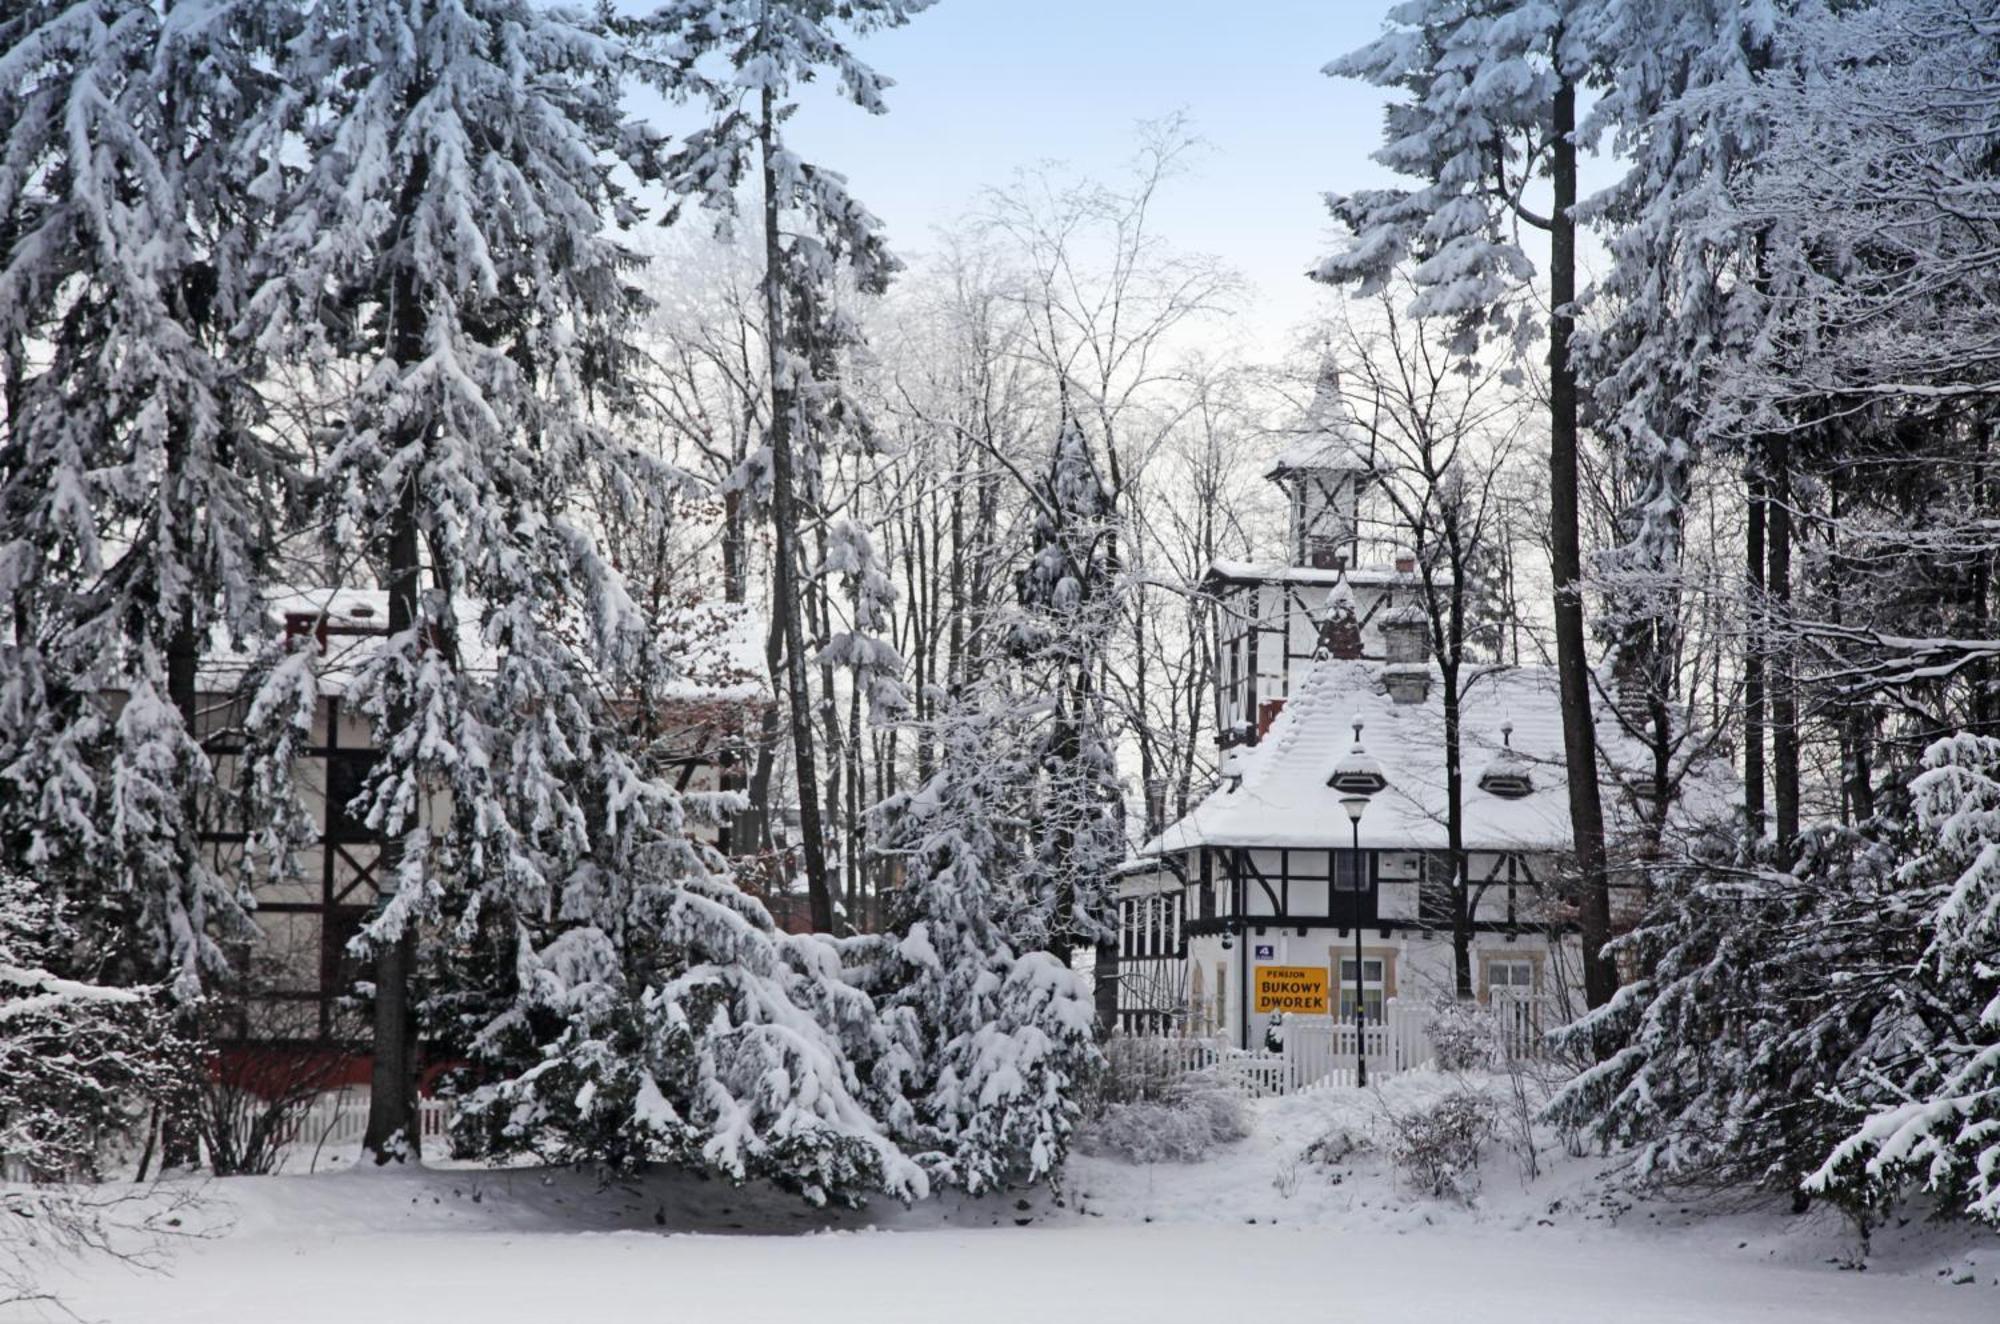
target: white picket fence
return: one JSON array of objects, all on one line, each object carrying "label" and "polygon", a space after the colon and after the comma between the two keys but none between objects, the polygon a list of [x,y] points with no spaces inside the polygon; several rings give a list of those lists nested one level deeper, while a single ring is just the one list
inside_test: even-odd
[{"label": "white picket fence", "polygon": [[[366,1094],[343,1091],[324,1095],[302,1113],[290,1143],[296,1147],[333,1149],[360,1143],[365,1133],[370,1100]],[[441,1141],[448,1136],[453,1115],[451,1101],[426,1097],[418,1102],[419,1130],[422,1141],[428,1147],[433,1140]]]},{"label": "white picket fence", "polygon": [[[1435,1057],[1429,1037],[1430,1009],[1389,999],[1382,1022],[1361,1027],[1324,1018],[1293,1017],[1282,1024],[1283,1049],[1239,1050],[1212,1039],[1117,1036],[1106,1047],[1114,1073],[1148,1093],[1188,1074],[1205,1071],[1247,1097],[1263,1097],[1334,1086],[1353,1086],[1357,1077],[1357,1048],[1365,1054],[1370,1080],[1430,1067]],[[1540,1057],[1545,1051],[1544,1033],[1553,1023],[1553,1008],[1548,998],[1495,993],[1490,1006],[1495,1054],[1503,1062]]]},{"label": "white picket fence", "polygon": [[1547,1033],[1557,1027],[1553,1000],[1523,992],[1495,989],[1490,995],[1495,1051],[1502,1062],[1534,1059],[1547,1055]]},{"label": "white picket fence", "polygon": [[[369,1103],[368,1094],[349,1091],[325,1093],[297,1116],[285,1141],[287,1171],[308,1163],[323,1152],[339,1151],[359,1144],[365,1135]],[[455,1114],[451,1101],[426,1097],[418,1102],[419,1129],[426,1152],[443,1152]],[[0,1153],[0,1184],[28,1184],[49,1179],[46,1173],[38,1173],[17,1157]]]},{"label": "white picket fence", "polygon": [[1282,1029],[1289,1087],[1293,1090],[1312,1088],[1356,1073],[1358,1056],[1365,1055],[1370,1075],[1387,1076],[1428,1065],[1434,1056],[1428,1034],[1430,1014],[1425,1007],[1400,1005],[1392,999],[1386,1009],[1384,1022],[1358,1027],[1352,1024],[1301,1018],[1287,1022]]}]

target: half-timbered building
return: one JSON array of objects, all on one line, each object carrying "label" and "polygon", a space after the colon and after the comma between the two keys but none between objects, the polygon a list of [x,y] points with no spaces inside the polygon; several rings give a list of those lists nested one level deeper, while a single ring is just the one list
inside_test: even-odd
[{"label": "half-timbered building", "polygon": [[1388,650],[1382,627],[1398,608],[1408,606],[1417,590],[1414,559],[1382,534],[1391,527],[1377,454],[1350,419],[1340,397],[1337,375],[1329,363],[1321,373],[1303,423],[1264,474],[1285,493],[1287,555],[1274,563],[1218,560],[1208,568],[1203,588],[1216,602],[1218,626],[1216,692],[1219,742],[1224,750],[1253,742],[1264,734],[1317,653],[1319,623],[1337,586],[1353,600],[1363,656],[1383,658]]},{"label": "half-timbered building", "polygon": [[[1218,563],[1208,580],[1220,603],[1217,706],[1220,784],[1185,817],[1142,846],[1118,877],[1121,1027],[1132,1033],[1218,1036],[1241,1048],[1261,1045],[1274,1011],[1379,1023],[1392,999],[1431,998],[1456,989],[1454,862],[1463,861],[1472,988],[1478,998],[1568,1002],[1580,981],[1581,954],[1567,880],[1571,845],[1561,712],[1555,672],[1543,668],[1464,665],[1460,671],[1461,837],[1456,854],[1448,831],[1446,710],[1412,562],[1362,532],[1388,523],[1365,509],[1378,463],[1340,408],[1332,373],[1324,373],[1304,430],[1268,473],[1291,497],[1287,563],[1269,566]],[[1604,702],[1597,725],[1606,807],[1614,826],[1640,811],[1618,769],[1643,767],[1648,756]],[[1628,879],[1617,880],[1614,911],[1635,905]],[[1699,778],[1683,794],[1702,794]]]},{"label": "half-timbered building", "polygon": [[[309,737],[293,770],[293,784],[311,833],[282,877],[247,874],[259,937],[231,953],[240,984],[229,1002],[237,1022],[223,1031],[238,1053],[284,1051],[336,1062],[327,1084],[366,1082],[369,1024],[349,1001],[356,982],[367,974],[347,946],[381,898],[382,843],[351,805],[375,766],[377,731],[346,693],[360,666],[387,635],[388,595],[378,589],[277,590],[267,596],[268,624],[289,646],[313,651],[317,692]],[[762,677],[762,624],[739,604],[714,603],[677,608],[660,626],[675,646],[680,678],[651,710],[658,740],[682,790],[727,790],[740,774],[739,753],[756,727],[767,693]],[[256,655],[219,639],[198,670],[198,737],[214,762],[218,787],[234,785],[242,752],[245,676]],[[225,876],[246,876],[246,824],[232,820],[229,796],[217,795],[205,813],[202,836],[212,864]],[[459,641],[460,664],[474,675],[493,666],[475,637]],[[697,827],[712,840],[718,829]]]}]

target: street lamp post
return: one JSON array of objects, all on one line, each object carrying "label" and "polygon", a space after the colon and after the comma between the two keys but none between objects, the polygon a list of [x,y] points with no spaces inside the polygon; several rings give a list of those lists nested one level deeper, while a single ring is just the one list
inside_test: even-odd
[{"label": "street lamp post", "polygon": [[1362,867],[1359,840],[1359,822],[1369,802],[1369,796],[1356,794],[1343,797],[1341,803],[1350,820],[1352,836],[1352,869],[1356,892],[1352,918],[1354,925],[1354,1021],[1356,1033],[1356,1082],[1358,1087],[1365,1088],[1367,1084],[1365,1041],[1365,1017],[1360,889],[1362,882]]},{"label": "street lamp post", "polygon": [[1327,786],[1341,793],[1340,803],[1349,818],[1351,827],[1353,901],[1350,921],[1354,927],[1354,1020],[1356,1032],[1357,1086],[1366,1087],[1365,1016],[1361,925],[1363,916],[1362,892],[1365,886],[1364,872],[1359,840],[1359,822],[1373,795],[1389,785],[1380,765],[1367,751],[1362,742],[1362,723],[1357,719],[1354,724],[1354,742],[1349,752],[1337,763],[1327,779]]}]

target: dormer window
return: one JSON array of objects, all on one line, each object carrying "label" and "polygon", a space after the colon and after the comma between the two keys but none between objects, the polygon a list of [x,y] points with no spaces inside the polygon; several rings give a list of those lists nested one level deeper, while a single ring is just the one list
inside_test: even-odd
[{"label": "dormer window", "polygon": [[288,646],[295,640],[314,639],[318,652],[325,653],[328,636],[327,620],[321,612],[287,612],[284,617],[285,637]]},{"label": "dormer window", "polygon": [[1345,795],[1370,796],[1386,788],[1387,781],[1377,760],[1367,752],[1361,741],[1362,724],[1357,721],[1354,726],[1355,738],[1350,751],[1340,759],[1328,777],[1327,786]]},{"label": "dormer window", "polygon": [[1511,723],[1502,726],[1503,748],[1488,764],[1479,779],[1479,787],[1487,793],[1501,799],[1511,800],[1522,799],[1532,794],[1535,788],[1529,763],[1511,749]]}]

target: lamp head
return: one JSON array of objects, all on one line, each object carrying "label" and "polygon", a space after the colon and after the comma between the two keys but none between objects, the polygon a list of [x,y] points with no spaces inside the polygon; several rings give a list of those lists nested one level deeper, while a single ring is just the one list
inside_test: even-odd
[{"label": "lamp head", "polygon": [[1360,794],[1344,795],[1339,802],[1349,818],[1351,823],[1358,824],[1369,803],[1369,796]]}]

